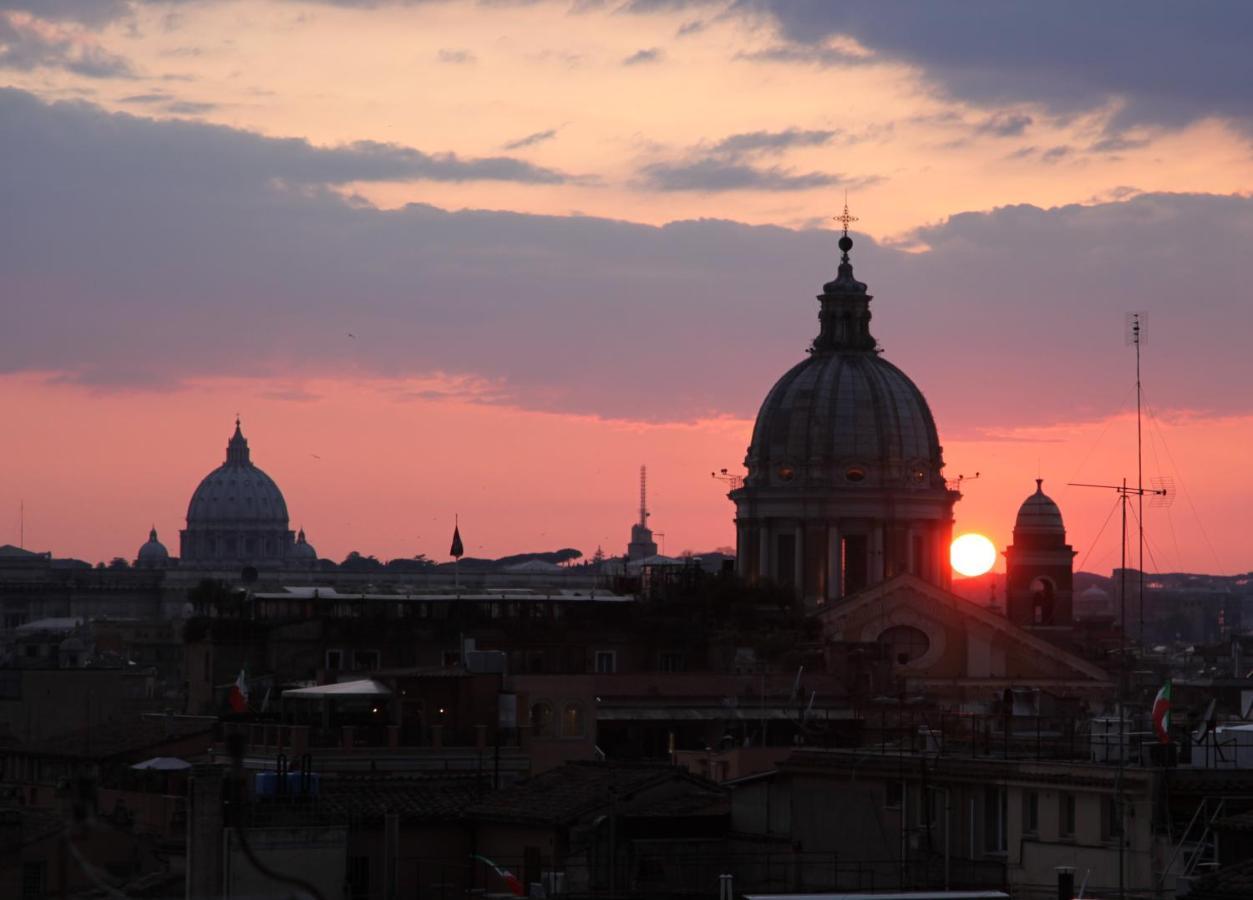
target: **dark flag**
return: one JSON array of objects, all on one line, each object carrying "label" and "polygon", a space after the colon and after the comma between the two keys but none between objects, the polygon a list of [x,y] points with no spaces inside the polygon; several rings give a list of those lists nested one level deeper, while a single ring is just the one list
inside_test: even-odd
[{"label": "dark flag", "polygon": [[455,525],[453,538],[450,551],[450,555],[457,559],[464,555],[464,547],[459,532],[459,526]]}]

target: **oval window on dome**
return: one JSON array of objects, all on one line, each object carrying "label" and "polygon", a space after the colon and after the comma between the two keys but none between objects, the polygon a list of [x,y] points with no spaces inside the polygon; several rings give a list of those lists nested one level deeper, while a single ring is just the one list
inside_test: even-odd
[{"label": "oval window on dome", "polygon": [[921,484],[926,481],[927,474],[925,469],[920,467],[915,467],[911,472],[911,476],[914,483]]},{"label": "oval window on dome", "polygon": [[790,481],[794,479],[795,475],[795,469],[790,465],[780,465],[778,469],[778,475],[781,480],[786,481]]},{"label": "oval window on dome", "polygon": [[845,477],[847,481],[854,483],[859,483],[865,481],[866,473],[863,467],[857,466],[849,466],[845,472]]}]

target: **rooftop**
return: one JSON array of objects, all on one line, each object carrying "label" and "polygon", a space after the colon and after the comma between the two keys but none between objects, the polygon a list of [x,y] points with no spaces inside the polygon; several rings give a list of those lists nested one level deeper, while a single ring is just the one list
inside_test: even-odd
[{"label": "rooftop", "polygon": [[[467,809],[466,814],[473,818],[524,823],[566,825],[611,803],[624,803],[645,790],[672,782],[681,782],[684,794],[690,799],[685,808],[691,811],[691,799],[700,800],[694,806],[702,809],[719,801],[725,793],[722,789],[669,764],[636,763],[572,762],[495,793]],[[673,795],[664,800],[667,804],[683,804]],[[639,815],[641,809],[628,810]]]},{"label": "rooftop", "polygon": [[[201,734],[208,736],[217,724],[217,717],[197,716],[144,716],[139,718],[99,723],[88,729],[78,729],[38,741],[33,741],[13,751],[51,756],[102,759],[145,751]],[[159,755],[155,753],[144,753],[145,757]]]}]

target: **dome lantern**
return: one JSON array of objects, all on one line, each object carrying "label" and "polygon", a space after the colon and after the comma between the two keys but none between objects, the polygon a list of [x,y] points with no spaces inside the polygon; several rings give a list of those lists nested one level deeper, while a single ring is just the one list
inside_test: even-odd
[{"label": "dome lantern", "polygon": [[237,415],[235,422],[235,431],[228,443],[226,457],[226,465],[250,465],[250,453],[246,438],[242,435],[240,419]]},{"label": "dome lantern", "polygon": [[[817,296],[820,303],[820,332],[813,342],[812,353],[824,353],[858,351],[870,352],[876,350],[876,342],[869,330],[870,319],[869,302],[874,298],[867,293],[867,285],[855,279],[849,254],[854,242],[846,231],[839,241],[842,254],[836,278],[823,286],[823,293]],[[842,220],[849,220],[846,207]]]}]

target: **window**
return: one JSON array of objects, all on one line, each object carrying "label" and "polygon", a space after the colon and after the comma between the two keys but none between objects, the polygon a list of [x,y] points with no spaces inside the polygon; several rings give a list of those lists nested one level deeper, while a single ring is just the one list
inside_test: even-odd
[{"label": "window", "polygon": [[24,862],[22,866],[22,900],[43,900],[45,895],[46,875],[46,862],[42,861],[35,862]]},{"label": "window", "polygon": [[365,900],[369,897],[370,885],[370,861],[368,856],[351,856],[348,860],[348,864],[346,876],[348,897],[352,900]]},{"label": "window", "polygon": [[903,804],[904,790],[902,782],[887,782],[885,785],[885,809],[901,809]]},{"label": "window", "polygon": [[376,650],[355,650],[353,654],[353,666],[354,670],[363,670],[374,671],[380,669],[380,652]]},{"label": "window", "polygon": [[1120,807],[1124,804],[1120,804],[1115,796],[1102,797],[1102,815],[1101,819],[1102,831],[1102,839],[1108,841],[1115,841],[1123,837],[1123,822]]},{"label": "window", "polygon": [[329,671],[338,670],[342,668],[342,651],[338,650],[327,650],[325,668]]},{"label": "window", "polygon": [[791,586],[795,581],[795,572],[797,547],[795,534],[778,534],[776,540],[776,579],[779,584]]},{"label": "window", "polygon": [[583,737],[585,733],[584,713],[581,705],[577,703],[569,703],[564,708],[562,716],[561,737]]},{"label": "window", "polygon": [[1023,796],[1023,833],[1031,835],[1038,834],[1039,810],[1039,794],[1034,791],[1024,791]]},{"label": "window", "polygon": [[984,789],[985,805],[984,813],[985,839],[985,850],[990,853],[1005,853],[1007,845],[1006,830],[1007,794],[1005,788],[993,787]]},{"label": "window", "polygon": [[537,737],[553,737],[553,707],[548,701],[538,701],[532,705],[530,715],[532,734]]},{"label": "window", "polygon": [[5,671],[0,670],[0,699],[20,699],[21,695],[21,675],[20,671],[9,670]]},{"label": "window", "polygon": [[925,555],[924,546],[924,540],[922,535],[914,534],[911,538],[911,574],[922,576],[924,572],[924,559]]},{"label": "window", "polygon": [[850,535],[842,538],[841,545],[842,596],[847,596],[861,590],[866,587],[868,574],[867,563],[867,537],[863,535]]},{"label": "window", "polygon": [[608,651],[603,650],[595,652],[595,672],[599,674],[610,674],[616,672],[616,655],[614,651]]},{"label": "window", "polygon": [[1076,820],[1076,800],[1074,795],[1070,793],[1061,793],[1059,799],[1059,834],[1065,838],[1073,838],[1075,834]]},{"label": "window", "polygon": [[663,672],[680,672],[685,671],[685,661],[684,654],[677,652],[664,652],[660,654],[659,669]]},{"label": "window", "polygon": [[888,628],[879,635],[878,642],[886,646],[889,660],[894,664],[905,665],[914,662],[923,656],[929,649],[930,641],[926,633],[912,626],[899,625]]}]

